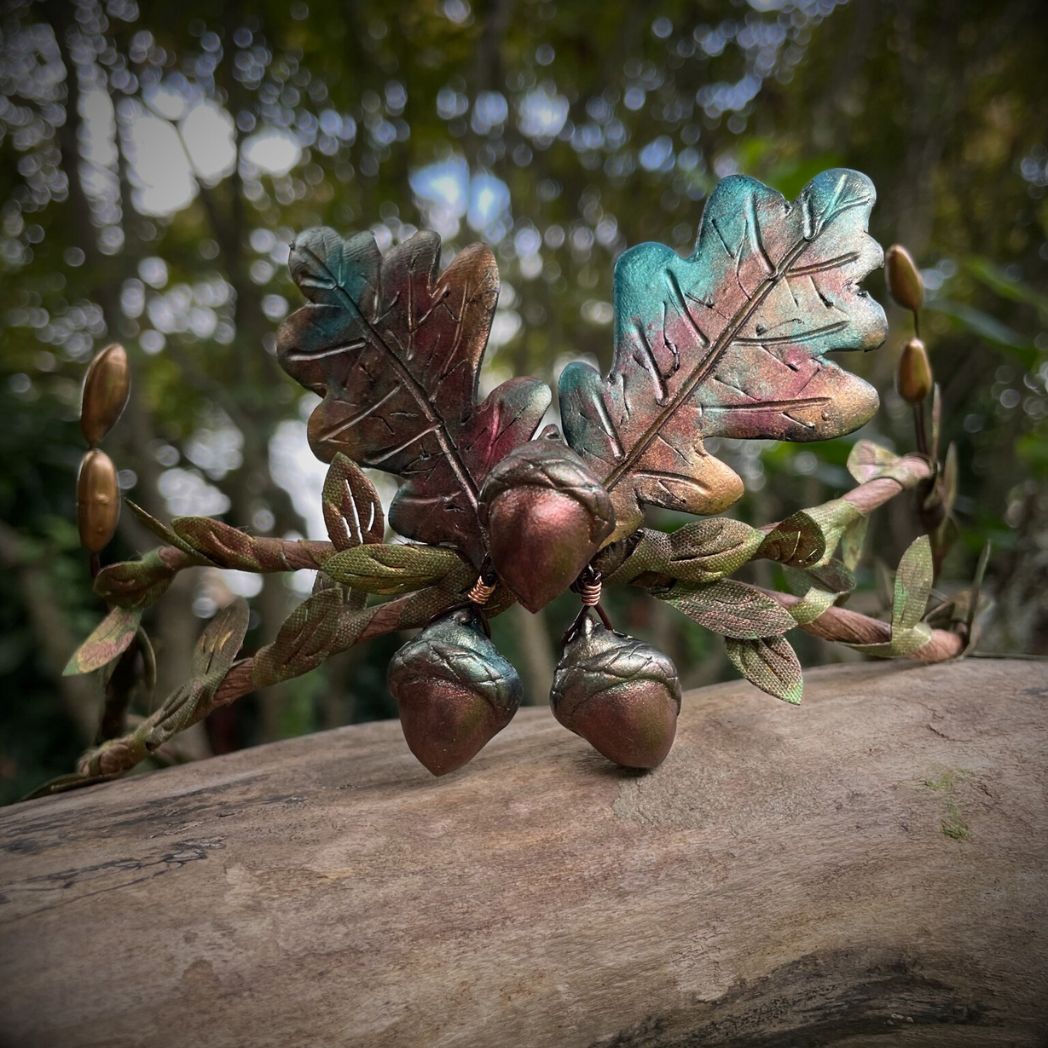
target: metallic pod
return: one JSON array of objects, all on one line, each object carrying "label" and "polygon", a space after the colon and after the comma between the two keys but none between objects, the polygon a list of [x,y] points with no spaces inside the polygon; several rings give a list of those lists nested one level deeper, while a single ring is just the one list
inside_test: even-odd
[{"label": "metallic pod", "polygon": [[933,385],[931,366],[923,340],[912,338],[906,343],[901,355],[897,372],[897,388],[900,396],[910,404],[919,404],[930,395]]},{"label": "metallic pod", "polygon": [[127,355],[124,347],[118,344],[112,344],[101,351],[93,358],[86,372],[83,389],[80,421],[83,434],[88,444],[93,447],[99,444],[116,423],[127,404],[130,387],[130,375]]},{"label": "metallic pod", "polygon": [[885,261],[888,289],[895,302],[903,308],[913,311],[919,310],[923,302],[924,287],[922,278],[914,260],[905,247],[895,243],[887,251]]},{"label": "metallic pod", "polygon": [[652,646],[604,627],[590,615],[585,616],[576,630],[568,637],[552,683],[551,704],[557,720],[585,739],[611,761],[628,768],[651,769],[662,763],[672,747],[682,697],[676,670],[670,659]]},{"label": "metallic pod", "polygon": [[77,484],[77,516],[81,543],[90,553],[97,553],[108,544],[116,530],[120,512],[120,503],[116,469],[111,459],[102,451],[96,449],[86,452],[81,461]]},{"label": "metallic pod", "polygon": [[459,609],[436,620],[396,653],[389,665],[388,686],[398,704],[403,734],[413,754],[434,775],[443,775],[467,764],[512,718],[522,699],[522,684],[514,667],[499,653],[485,633],[479,614],[473,609]]},{"label": "metallic pod", "polygon": [[481,517],[488,531],[488,548],[494,570],[523,606],[535,613],[573,583],[614,528],[614,512],[607,491],[579,456],[558,439],[544,437],[518,447],[492,468],[481,491]]}]

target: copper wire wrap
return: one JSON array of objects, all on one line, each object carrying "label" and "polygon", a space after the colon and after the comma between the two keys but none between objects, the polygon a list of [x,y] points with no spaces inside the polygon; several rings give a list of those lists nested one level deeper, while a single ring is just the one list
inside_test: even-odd
[{"label": "copper wire wrap", "polygon": [[602,591],[602,581],[598,575],[595,579],[591,579],[584,582],[580,585],[579,591],[582,603],[586,607],[594,607],[600,602]]},{"label": "copper wire wrap", "polygon": [[496,589],[496,584],[487,585],[484,581],[483,576],[479,576],[468,593],[468,599],[473,603],[482,606],[486,604]]}]

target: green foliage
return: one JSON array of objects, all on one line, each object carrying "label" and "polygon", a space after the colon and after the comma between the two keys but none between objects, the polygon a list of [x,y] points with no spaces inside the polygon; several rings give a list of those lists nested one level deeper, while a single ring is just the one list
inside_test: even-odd
[{"label": "green foliage", "polygon": [[107,665],[120,656],[129,646],[134,639],[143,614],[140,608],[128,609],[117,606],[112,608],[106,617],[72,655],[64,671],[65,675],[90,673]]},{"label": "green foliage", "polygon": [[362,592],[388,595],[413,591],[440,581],[457,569],[461,571],[464,566],[461,556],[454,550],[439,547],[407,544],[375,545],[358,546],[335,554],[324,562],[322,570],[331,579]]},{"label": "green foliage", "polygon": [[788,612],[772,597],[751,586],[732,580],[722,580],[693,589],[681,587],[670,591],[661,598],[699,625],[711,631],[733,639],[755,639],[777,636],[794,625],[794,621]]},{"label": "green foliage", "polygon": [[725,644],[727,655],[740,674],[766,692],[795,705],[800,703],[803,695],[803,681],[800,663],[789,642],[782,636],[746,640],[727,638]]}]

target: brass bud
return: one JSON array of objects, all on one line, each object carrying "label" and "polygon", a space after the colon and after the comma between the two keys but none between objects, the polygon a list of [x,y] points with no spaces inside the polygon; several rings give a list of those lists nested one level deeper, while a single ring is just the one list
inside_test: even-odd
[{"label": "brass bud", "polygon": [[471,609],[460,609],[438,619],[396,653],[388,666],[388,686],[397,702],[404,736],[413,754],[433,774],[439,776],[463,767],[513,718],[522,698],[522,683],[513,666],[501,656],[483,630],[478,614]]},{"label": "brass bud", "polygon": [[614,513],[608,493],[578,455],[558,439],[542,438],[521,445],[505,457],[489,472],[481,492],[481,514],[489,533],[489,551],[495,571],[524,607],[535,613],[567,589],[586,566],[614,527]]},{"label": "brass bud", "polygon": [[899,306],[912,311],[917,311],[923,303],[923,282],[918,269],[911,255],[902,245],[895,244],[888,249],[885,259],[888,289],[892,297]]},{"label": "brass bud", "polygon": [[912,404],[920,404],[931,392],[933,384],[931,367],[924,343],[920,339],[914,338],[907,342],[900,357],[897,374],[897,389],[903,399]]},{"label": "brass bud", "polygon": [[112,344],[101,351],[93,358],[87,370],[82,393],[81,426],[86,441],[93,447],[100,443],[118,420],[128,400],[130,385],[130,375],[127,355],[124,347],[118,344]]},{"label": "brass bud", "polygon": [[673,744],[682,697],[676,670],[668,657],[650,645],[606,628],[587,615],[565,644],[551,690],[551,705],[557,720],[589,742],[608,759],[624,767],[647,769],[656,767],[665,759]]},{"label": "brass bud", "polygon": [[120,503],[116,469],[111,459],[102,451],[95,449],[85,453],[81,462],[77,485],[77,508],[79,532],[82,545],[91,553],[96,553],[103,549],[113,537],[119,519]]}]

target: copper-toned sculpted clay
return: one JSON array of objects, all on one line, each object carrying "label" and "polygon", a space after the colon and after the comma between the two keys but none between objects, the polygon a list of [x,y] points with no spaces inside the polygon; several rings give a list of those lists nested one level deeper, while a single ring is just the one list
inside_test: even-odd
[{"label": "copper-toned sculpted clay", "polygon": [[487,742],[508,724],[521,702],[522,685],[514,667],[500,655],[486,635],[476,611],[462,610],[441,618],[423,630],[419,636],[399,650],[390,663],[388,678],[390,689],[397,701],[405,738],[414,755],[435,775],[443,775],[460,767],[472,759]]},{"label": "copper-toned sculpted clay", "polygon": [[356,462],[399,475],[405,481],[389,510],[390,524],[402,535],[422,542],[455,544],[480,567],[487,541],[478,514],[478,490],[491,467],[513,448],[532,437],[550,401],[549,386],[532,378],[509,379],[477,405],[478,376],[500,285],[494,256],[486,246],[475,245],[462,251],[442,274],[439,270],[439,236],[423,231],[381,255],[372,235],[363,232],[344,240],[331,230],[319,228],[300,235],[291,248],[291,274],[310,302],[289,317],[279,332],[279,360],[291,376],[325,397],[309,421],[309,440],[318,457],[328,461],[340,451]]},{"label": "copper-toned sculpted clay", "polygon": [[742,495],[741,478],[705,449],[708,437],[767,438],[808,441],[843,435],[867,422],[879,403],[875,389],[825,358],[831,351],[876,348],[887,334],[883,310],[858,284],[882,259],[881,247],[865,232],[876,193],[870,180],[856,172],[834,169],[811,180],[794,204],[750,177],[733,176],[719,183],[704,211],[694,254],[684,259],[661,244],[642,244],[623,253],[615,268],[615,357],[606,379],[585,363],[569,365],[560,376],[560,406],[566,439],[610,490],[617,518],[615,538],[632,533],[642,521],[642,502],[698,514],[718,513]]},{"label": "copper-toned sculpted clay", "polygon": [[115,425],[126,406],[130,390],[130,375],[127,354],[123,346],[113,343],[101,351],[91,361],[84,380],[80,421],[83,434],[90,447],[96,447]]},{"label": "copper-toned sculpted clay", "polygon": [[556,436],[532,441],[515,449],[490,472],[481,493],[482,518],[487,525],[492,568],[525,607],[536,612],[569,587],[589,563],[615,525],[608,493],[577,455]]},{"label": "copper-toned sculpted clay", "polygon": [[[422,231],[382,253],[368,232],[345,238],[327,228],[305,232],[291,245],[290,272],[308,301],[280,327],[277,356],[289,375],[322,397],[307,427],[311,446],[330,465],[322,495],[328,542],[259,537],[210,518],[180,518],[167,525],[132,507],[165,544],[136,561],[101,566],[100,553],[115,524],[116,471],[100,451],[91,451],[81,484],[81,529],[109,615],[70,659],[69,672],[97,671],[144,641],[140,618],[181,569],[197,565],[263,572],[314,569],[315,591],[286,619],[273,641],[238,663],[226,648],[216,668],[198,672],[129,734],[84,754],[79,773],[54,789],[117,774],[214,707],[263,686],[307,672],[353,644],[401,629],[422,628],[390,662],[388,678],[410,749],[434,775],[453,773],[507,725],[521,699],[521,681],[490,640],[488,621],[516,601],[536,612],[570,588],[580,607],[566,634],[550,700],[557,718],[613,762],[632,768],[654,769],[670,752],[680,705],[678,675],[669,659],[643,641],[616,632],[601,601],[607,584],[637,587],[725,640],[728,658],[755,686],[792,704],[802,700],[801,666],[784,634],[796,627],[871,654],[932,660],[958,656],[972,641],[979,584],[924,618],[955,495],[956,455],[938,464],[941,400],[928,359],[916,337],[900,359],[899,388],[914,409],[918,453],[901,455],[860,440],[847,460],[857,486],[842,496],[760,528],[715,514],[740,497],[742,480],[712,452],[711,437],[809,441],[844,435],[866,422],[877,406],[877,392],[829,359],[837,351],[875,348],[885,337],[884,311],[859,286],[883,254],[866,230],[875,190],[867,177],[849,170],[832,170],[815,177],[792,203],[749,177],[731,176],[712,192],[688,258],[652,242],[625,251],[615,267],[615,355],[606,377],[582,361],[565,367],[559,382],[560,423],[536,435],[551,400],[548,385],[534,378],[511,378],[478,400],[479,374],[500,287],[495,258],[483,244],[464,247],[442,271],[438,235]],[[928,535],[915,540],[900,562],[890,624],[836,606],[853,588],[869,513],[899,493],[913,488]],[[112,348],[99,356],[85,389],[84,433],[90,443],[102,439],[126,396],[126,357]],[[890,257],[889,289],[917,322],[923,295],[920,270],[898,246]],[[793,593],[777,593],[731,576],[757,557],[779,562],[798,584]],[[646,503],[705,517],[668,532],[642,526]],[[364,466],[384,470],[401,480],[387,516]],[[386,542],[386,522],[404,539]]]},{"label": "copper-toned sculpted clay", "polygon": [[551,691],[551,705],[558,721],[590,742],[604,756],[622,766],[641,769],[655,768],[664,760],[672,746],[682,698],[676,669],[668,657],[648,644],[606,628],[588,612],[566,640]]}]

